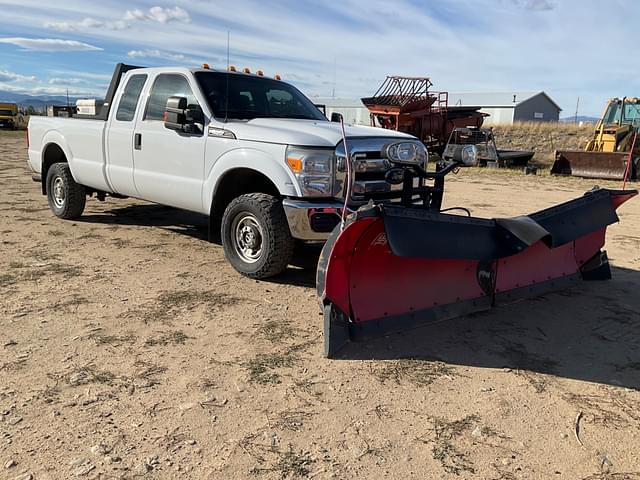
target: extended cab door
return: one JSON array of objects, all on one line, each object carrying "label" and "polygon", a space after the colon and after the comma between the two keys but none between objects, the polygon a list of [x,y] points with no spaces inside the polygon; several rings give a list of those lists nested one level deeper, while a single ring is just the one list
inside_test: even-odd
[{"label": "extended cab door", "polygon": [[146,200],[195,211],[202,211],[202,189],[204,170],[204,158],[206,137],[203,132],[196,134],[189,134],[166,129],[163,120],[167,99],[171,96],[186,97],[189,105],[199,105],[186,76],[178,73],[158,74],[154,79],[143,115],[138,117],[134,134],[134,179],[140,197]]},{"label": "extended cab door", "polygon": [[147,74],[136,74],[129,77],[118,101],[116,112],[111,114],[107,131],[106,152],[107,163],[106,170],[108,181],[115,193],[135,197],[139,196],[134,181],[134,135],[135,119],[140,97],[147,78]]}]

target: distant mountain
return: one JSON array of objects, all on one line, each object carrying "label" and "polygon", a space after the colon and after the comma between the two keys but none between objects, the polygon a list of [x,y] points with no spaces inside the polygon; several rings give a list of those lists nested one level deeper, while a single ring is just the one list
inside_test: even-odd
[{"label": "distant mountain", "polygon": [[[599,119],[600,118],[588,116],[578,116],[577,118],[577,122],[590,123],[597,123]],[[565,123],[575,123],[577,117],[573,116],[569,117],[562,118],[561,117],[560,122]]]},{"label": "distant mountain", "polygon": [[[20,93],[4,91],[0,90],[0,102],[5,102],[16,103],[20,107],[25,108],[31,106],[35,109],[41,111],[45,110],[47,105],[67,105],[67,96],[51,95],[32,95]],[[69,96],[69,104],[75,105],[77,98]]]}]

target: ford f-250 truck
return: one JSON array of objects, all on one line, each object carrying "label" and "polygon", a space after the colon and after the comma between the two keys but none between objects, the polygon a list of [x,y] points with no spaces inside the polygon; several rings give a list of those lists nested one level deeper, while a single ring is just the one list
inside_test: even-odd
[{"label": "ford f-250 truck", "polygon": [[[341,125],[327,120],[313,103],[291,84],[262,75],[204,68],[143,68],[118,63],[101,110],[94,116],[77,115],[72,118],[32,117],[28,131],[28,161],[35,181],[39,181],[53,213],[64,220],[82,215],[87,197],[132,197],[209,215],[209,239],[221,239],[226,257],[237,271],[252,278],[265,278],[282,272],[291,260],[295,241],[324,241],[338,223],[345,203],[352,210],[367,202],[367,194],[402,189],[401,180],[393,179],[393,166],[385,156],[390,143],[416,151],[426,159],[426,149],[417,139],[402,133],[370,127],[345,126],[349,156],[345,151]],[[348,160],[353,169],[349,199],[345,202]]]}]

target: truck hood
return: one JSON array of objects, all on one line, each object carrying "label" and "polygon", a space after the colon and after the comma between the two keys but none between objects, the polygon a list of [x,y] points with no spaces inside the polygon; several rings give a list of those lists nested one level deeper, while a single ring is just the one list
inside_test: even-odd
[{"label": "truck hood", "polygon": [[[234,133],[238,139],[252,141],[304,146],[335,147],[342,139],[342,133],[340,124],[336,122],[292,119],[273,119],[262,118],[246,121],[229,121],[224,128]],[[345,124],[346,137],[382,137],[411,139],[416,138],[407,134],[391,130],[373,127],[349,125]]]}]

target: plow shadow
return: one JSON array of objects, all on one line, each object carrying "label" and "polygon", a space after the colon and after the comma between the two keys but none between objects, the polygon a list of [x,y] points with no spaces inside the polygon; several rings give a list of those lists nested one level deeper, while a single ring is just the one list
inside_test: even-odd
[{"label": "plow shadow", "polygon": [[350,359],[397,359],[406,358],[443,361],[447,364],[494,368],[508,368],[636,389],[640,389],[640,286],[640,271],[612,267],[613,280],[604,282],[584,282],[569,290],[549,294],[485,312],[442,322],[407,332],[389,336],[365,343],[352,343],[345,348],[340,357]]}]

